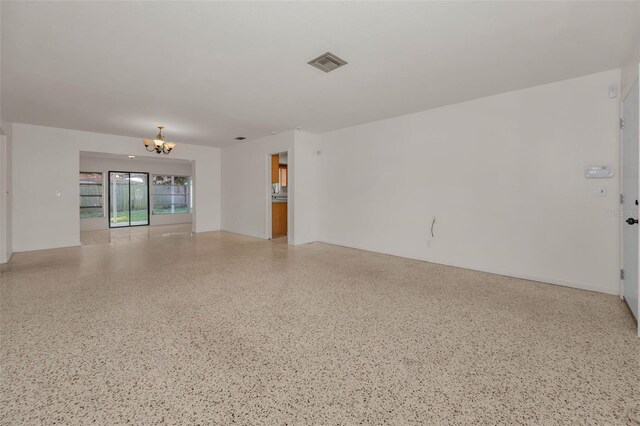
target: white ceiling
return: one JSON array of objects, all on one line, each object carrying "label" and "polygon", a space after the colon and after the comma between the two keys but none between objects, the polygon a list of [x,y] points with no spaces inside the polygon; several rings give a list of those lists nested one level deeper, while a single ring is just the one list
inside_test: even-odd
[{"label": "white ceiling", "polygon": [[[629,58],[640,31],[640,2],[595,2],[249,2],[2,2],[2,108],[3,120],[139,137],[153,137],[156,124],[165,124],[167,140],[215,146],[233,145],[235,136],[251,138],[298,127],[311,132],[320,132],[619,67]],[[350,63],[328,75],[305,63],[329,50]]]}]

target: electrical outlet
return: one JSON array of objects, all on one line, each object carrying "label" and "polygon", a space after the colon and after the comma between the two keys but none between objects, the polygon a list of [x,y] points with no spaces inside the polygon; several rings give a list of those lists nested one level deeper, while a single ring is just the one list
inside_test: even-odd
[{"label": "electrical outlet", "polygon": [[432,247],[431,246],[431,241],[429,238],[426,242],[428,248]]}]

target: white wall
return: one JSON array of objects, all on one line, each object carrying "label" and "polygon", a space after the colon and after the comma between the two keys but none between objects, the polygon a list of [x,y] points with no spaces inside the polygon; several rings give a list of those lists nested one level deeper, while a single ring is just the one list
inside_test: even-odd
[{"label": "white wall", "polygon": [[294,223],[295,233],[295,244],[302,244],[317,241],[318,237],[318,195],[320,179],[318,172],[318,166],[319,160],[318,155],[320,136],[302,131],[296,131],[295,135],[294,154],[294,161],[296,172],[294,188],[295,188],[295,219]]},{"label": "white wall", "polygon": [[[288,131],[276,135],[243,142],[222,149],[222,229],[227,231],[260,238],[268,238],[269,229],[270,213],[267,208],[268,204],[270,183],[270,163],[267,155],[288,151],[290,158],[294,156],[294,149],[295,131]],[[296,163],[290,161],[288,167],[289,184],[288,189],[288,239],[291,244],[294,240],[294,232],[291,224],[295,217],[292,206],[295,201],[296,171]]]},{"label": "white wall", "polygon": [[[620,70],[615,70],[343,129],[321,135],[319,166],[319,240],[331,243],[462,267],[616,294],[618,289],[619,249],[618,216],[606,214],[618,208],[618,174],[611,180],[586,180],[583,175],[584,167],[591,164],[610,164],[618,170],[618,99],[608,99],[608,86],[620,83]],[[602,198],[596,196],[596,185],[607,185],[608,195]],[[437,217],[433,240],[429,232],[433,216]]]},{"label": "white wall", "polygon": [[[586,180],[582,173],[587,164],[611,164],[618,170],[618,99],[608,99],[608,86],[621,82],[621,71],[611,71],[316,135],[293,131],[242,143],[221,150],[182,144],[171,156],[194,161],[195,188],[194,225],[197,232],[221,228],[233,232],[264,238],[268,235],[268,154],[290,151],[290,243],[298,244],[317,240],[396,255],[617,294],[619,259],[618,217],[606,213],[617,211],[618,175],[608,180]],[[149,155],[138,139],[17,124],[14,128],[14,236],[13,248],[17,251],[74,245],[79,242],[78,191],[77,179],[79,151],[108,151],[117,154]],[[608,196],[596,197],[596,184],[608,186]],[[428,235],[432,216],[437,216],[434,239]],[[48,215],[40,214],[45,205]]]},{"label": "white wall", "polygon": [[260,238],[269,238],[271,214],[268,207],[271,183],[269,155],[288,151],[288,243],[297,245],[317,240],[317,154],[318,136],[297,129],[279,134],[241,143],[222,149],[222,229],[228,231]]},{"label": "white wall", "polygon": [[[80,233],[78,172],[80,151],[153,157],[157,155],[146,151],[140,139],[14,123],[13,128],[13,248],[14,252],[78,245]],[[194,232],[214,231],[220,229],[220,149],[184,144],[178,144],[171,154],[172,158],[194,161],[194,197],[193,228]]]},{"label": "white wall", "polygon": [[[11,239],[11,215],[10,211],[11,205],[11,146],[12,142],[11,135],[11,124],[3,122],[3,115],[0,107],[0,263],[6,263],[10,258],[12,254]],[[1,73],[2,68],[0,65],[0,81],[2,80]],[[0,1],[0,18],[2,7]],[[0,101],[2,97],[0,91]],[[1,108],[2,102],[0,103]]]},{"label": "white wall", "polygon": [[[105,216],[101,218],[80,218],[80,227],[81,231],[90,230],[109,229],[108,208],[108,192],[107,180],[109,171],[127,171],[144,172],[149,173],[149,178],[152,179],[154,174],[159,174],[183,176],[192,176],[192,164],[188,162],[166,161],[155,159],[137,160],[139,159],[114,159],[93,157],[89,154],[81,154],[80,159],[80,171],[89,172],[101,172],[105,183],[103,187],[103,209]],[[153,200],[152,184],[150,182],[150,212],[151,210],[150,222],[150,226],[186,223],[192,222],[192,217],[191,213],[154,215],[152,212]]]}]

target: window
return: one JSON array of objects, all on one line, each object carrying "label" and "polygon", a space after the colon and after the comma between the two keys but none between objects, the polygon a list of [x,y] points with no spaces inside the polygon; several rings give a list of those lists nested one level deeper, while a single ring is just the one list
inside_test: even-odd
[{"label": "window", "polygon": [[191,213],[191,178],[187,176],[157,175],[153,175],[153,215],[166,214]]},{"label": "window", "polygon": [[103,177],[101,172],[80,172],[79,178],[80,192],[80,218],[102,217],[104,216],[103,205]]}]

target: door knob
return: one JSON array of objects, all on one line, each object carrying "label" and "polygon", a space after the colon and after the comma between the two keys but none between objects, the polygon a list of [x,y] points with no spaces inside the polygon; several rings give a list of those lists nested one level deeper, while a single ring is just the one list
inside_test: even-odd
[{"label": "door knob", "polygon": [[632,218],[628,218],[626,221],[629,225],[633,225],[638,223],[640,222],[636,219]]}]

